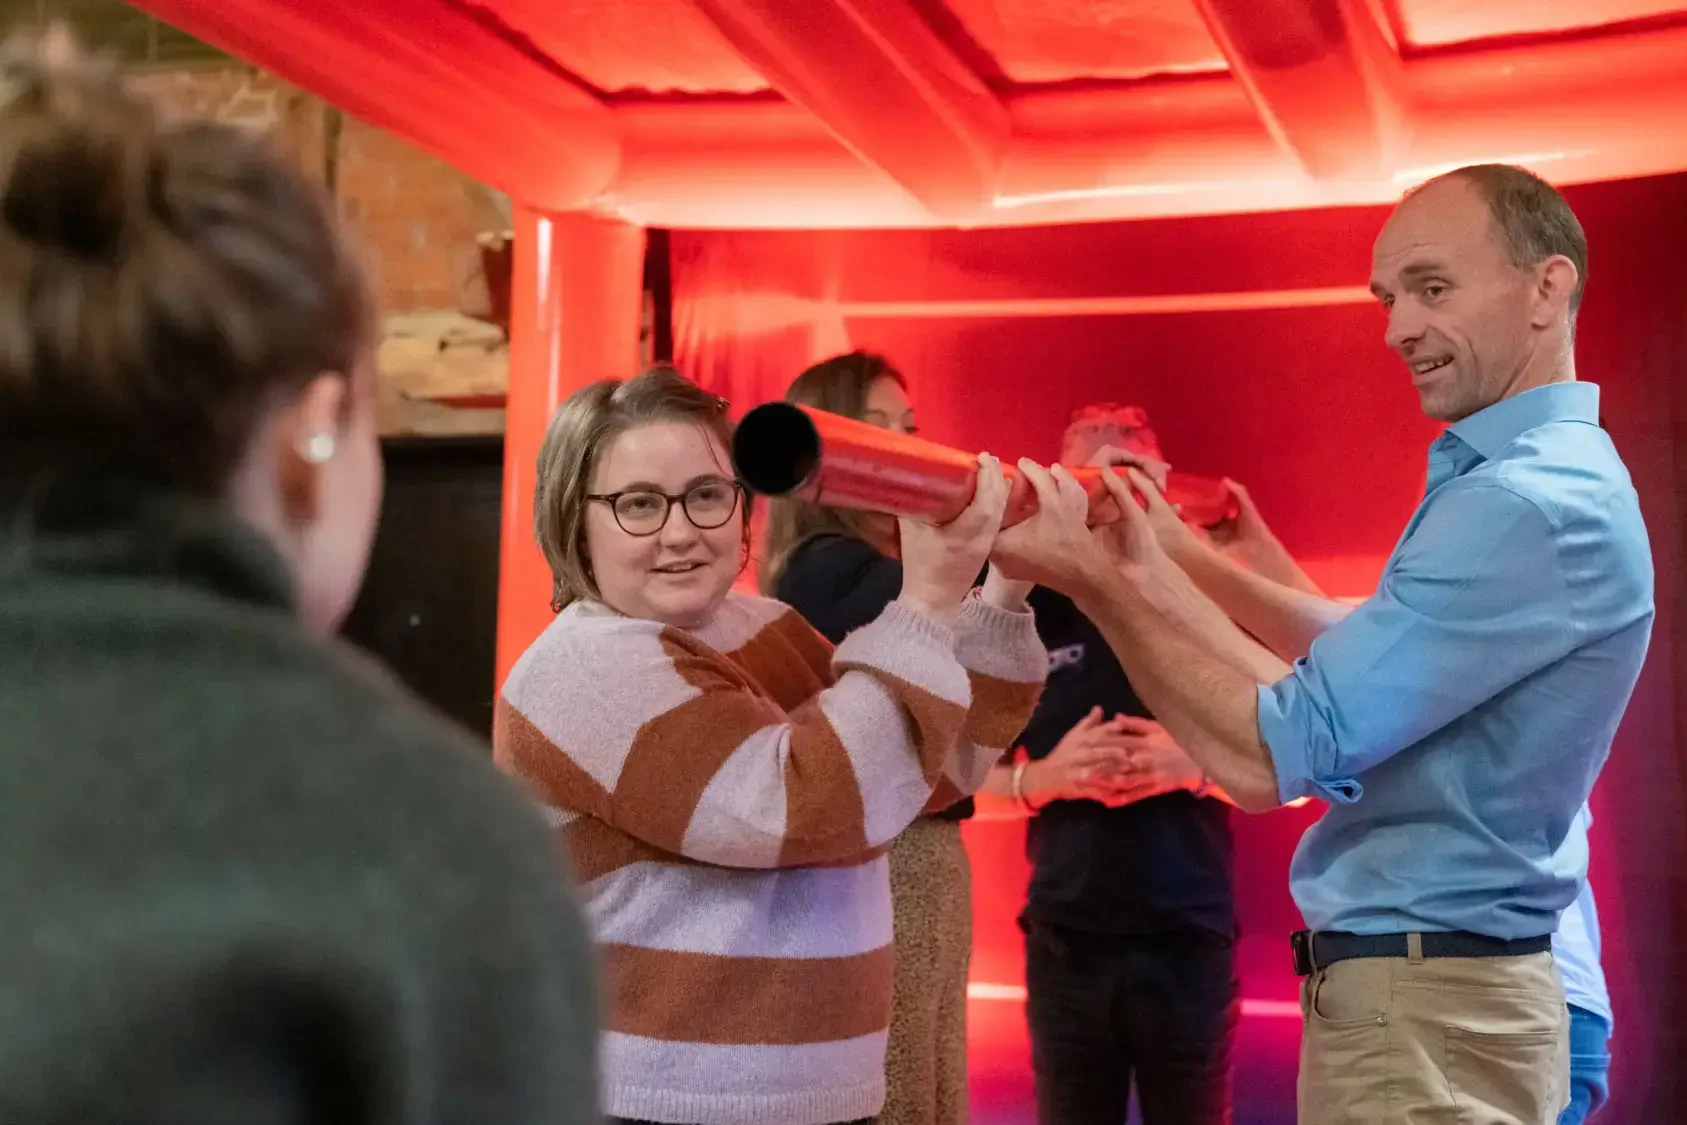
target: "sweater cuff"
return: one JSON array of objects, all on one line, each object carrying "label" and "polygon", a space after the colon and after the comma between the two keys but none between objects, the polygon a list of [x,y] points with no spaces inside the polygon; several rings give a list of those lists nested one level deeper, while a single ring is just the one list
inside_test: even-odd
[{"label": "sweater cuff", "polygon": [[970,670],[1006,680],[1024,683],[1042,683],[1048,675],[1048,654],[1037,632],[1034,615],[1028,608],[1021,611],[1008,611],[990,605],[975,593],[962,602],[955,624],[956,650],[961,663]]},{"label": "sweater cuff", "polygon": [[833,664],[840,673],[851,668],[873,669],[890,674],[961,707],[971,704],[971,682],[956,656],[957,640],[952,629],[903,604],[893,601],[873,623],[851,634],[836,648]]},{"label": "sweater cuff", "polygon": [[918,639],[928,643],[944,646],[952,651],[956,641],[956,628],[938,621],[898,600],[892,600],[874,623],[890,632]]}]

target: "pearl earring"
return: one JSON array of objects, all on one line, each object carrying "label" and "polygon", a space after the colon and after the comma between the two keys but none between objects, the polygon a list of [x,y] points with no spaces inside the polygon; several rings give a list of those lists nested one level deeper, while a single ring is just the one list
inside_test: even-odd
[{"label": "pearl earring", "polygon": [[325,432],[316,434],[309,438],[300,452],[304,460],[309,464],[321,465],[332,459],[336,451],[336,442],[333,435]]}]

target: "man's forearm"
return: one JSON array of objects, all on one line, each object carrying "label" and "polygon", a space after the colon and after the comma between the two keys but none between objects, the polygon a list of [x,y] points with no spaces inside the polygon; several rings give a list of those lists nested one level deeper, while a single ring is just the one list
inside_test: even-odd
[{"label": "man's forearm", "polygon": [[1288,666],[1241,632],[1182,572],[1169,568],[1149,582],[1139,582],[1112,568],[1099,568],[1074,601],[1103,634],[1140,697],[1190,757],[1239,807],[1256,812],[1278,805],[1277,779],[1270,755],[1258,733],[1257,687],[1277,681],[1290,672]]},{"label": "man's forearm", "polygon": [[1228,557],[1245,568],[1278,584],[1322,597],[1325,593],[1299,565],[1297,561],[1275,537],[1268,535],[1222,552]]},{"label": "man's forearm", "polygon": [[1290,662],[1305,656],[1316,638],[1350,613],[1350,607],[1328,598],[1286,585],[1251,570],[1214,551],[1205,549],[1179,553],[1176,561],[1199,588],[1226,615],[1279,656]]}]

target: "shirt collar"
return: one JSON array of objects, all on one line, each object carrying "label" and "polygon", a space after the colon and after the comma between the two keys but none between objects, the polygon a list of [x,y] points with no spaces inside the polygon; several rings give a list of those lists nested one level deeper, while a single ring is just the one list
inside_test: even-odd
[{"label": "shirt collar", "polygon": [[1493,459],[1509,444],[1527,431],[1548,423],[1563,421],[1585,422],[1597,425],[1599,413],[1599,389],[1597,384],[1568,380],[1535,388],[1502,400],[1452,425],[1447,432],[1457,437],[1486,459]]},{"label": "shirt collar", "polygon": [[43,474],[31,478],[0,476],[0,598],[13,581],[40,576],[150,578],[206,588],[228,597],[291,611],[294,607],[293,579],[272,543],[235,520],[217,506],[107,475]]}]

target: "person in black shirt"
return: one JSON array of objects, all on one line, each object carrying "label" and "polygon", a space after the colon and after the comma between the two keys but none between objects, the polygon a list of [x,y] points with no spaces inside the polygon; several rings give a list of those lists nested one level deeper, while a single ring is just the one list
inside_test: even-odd
[{"label": "person in black shirt", "polygon": [[[1021,924],[1026,934],[1027,1010],[1041,1125],[1123,1125],[1134,1081],[1145,1125],[1216,1125],[1230,1121],[1229,1064],[1239,1013],[1230,806],[1143,706],[1102,635],[1065,596],[1040,588],[1029,597],[1052,669],[1041,702],[1020,741],[1026,760],[995,769],[985,791],[1030,817],[1026,841],[1033,872]],[[1133,462],[1163,484],[1167,468],[1141,410],[1102,405],[1078,411],[1062,445],[1064,465]],[[1308,581],[1266,530],[1244,489],[1231,485],[1243,514],[1220,534],[1252,565]],[[1104,760],[1115,746],[1123,746],[1127,765],[1111,768]]]},{"label": "person in black shirt", "polygon": [[[966,1120],[966,990],[971,948],[970,866],[960,833],[960,823],[973,815],[974,802],[969,798],[916,819],[896,840],[889,855],[895,942],[894,1010],[886,1053],[887,1099],[877,1125],[959,1125]],[[801,502],[773,501],[759,577],[763,591],[793,607],[833,644],[877,618],[902,589],[897,523],[892,517],[834,509]],[[881,357],[855,352],[814,365],[794,382],[785,399],[906,433],[915,433],[914,415],[902,376]],[[1020,605],[1029,588],[992,574],[984,578],[984,597],[996,605]]]}]

